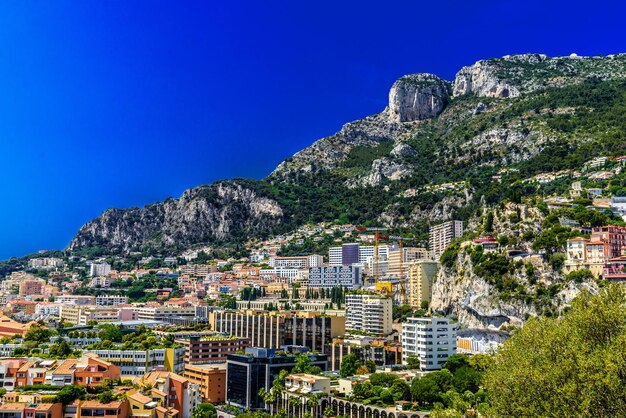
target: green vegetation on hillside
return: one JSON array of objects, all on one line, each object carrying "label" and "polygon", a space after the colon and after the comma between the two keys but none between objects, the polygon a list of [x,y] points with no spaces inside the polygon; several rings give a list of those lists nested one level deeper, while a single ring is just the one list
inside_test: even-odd
[{"label": "green vegetation on hillside", "polygon": [[581,293],[574,301],[570,310],[559,319],[539,318],[532,319],[498,350],[492,366],[487,368],[484,381],[495,416],[537,417],[542,416],[613,417],[626,415],[626,386],[624,346],[626,342],[626,291],[619,285],[612,285],[603,289],[599,295]]}]

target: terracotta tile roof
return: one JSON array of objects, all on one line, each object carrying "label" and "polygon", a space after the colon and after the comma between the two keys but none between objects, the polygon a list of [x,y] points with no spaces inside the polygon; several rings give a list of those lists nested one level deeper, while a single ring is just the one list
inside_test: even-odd
[{"label": "terracotta tile roof", "polygon": [[0,405],[0,410],[5,411],[23,411],[26,406],[26,404],[20,403],[7,403]]},{"label": "terracotta tile roof", "polygon": [[91,401],[87,400],[89,401],[84,401],[81,406],[83,408],[117,408],[121,407],[122,403],[121,401],[113,401],[109,403],[105,404],[103,404],[98,401]]},{"label": "terracotta tile roof", "polygon": [[144,405],[152,401],[152,399],[138,392],[128,396],[128,398],[136,401]]},{"label": "terracotta tile roof", "polygon": [[70,374],[72,374],[75,369],[76,363],[77,365],[77,360],[75,359],[67,359],[58,366],[57,369],[52,372],[53,375]]}]

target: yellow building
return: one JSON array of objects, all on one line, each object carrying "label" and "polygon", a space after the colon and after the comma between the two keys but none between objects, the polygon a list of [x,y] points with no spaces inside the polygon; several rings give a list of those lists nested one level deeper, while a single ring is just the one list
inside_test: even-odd
[{"label": "yellow building", "polygon": [[432,284],[438,268],[438,262],[430,260],[425,260],[423,259],[410,262],[408,270],[409,272],[407,289],[408,303],[415,308],[420,308],[423,301],[430,303],[432,294]]}]

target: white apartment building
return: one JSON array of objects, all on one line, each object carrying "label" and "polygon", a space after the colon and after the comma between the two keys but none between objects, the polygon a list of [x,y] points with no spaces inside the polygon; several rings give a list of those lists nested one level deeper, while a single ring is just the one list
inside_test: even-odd
[{"label": "white apartment building", "polygon": [[306,270],[298,268],[277,267],[270,269],[261,269],[259,274],[261,278],[269,279],[274,278],[278,278],[280,277],[289,279],[289,283],[293,283],[291,282],[302,279],[304,274]]},{"label": "white apartment building", "polygon": [[90,277],[103,276],[108,276],[111,271],[111,267],[108,263],[104,262],[92,262],[90,266]]},{"label": "white apartment building", "polygon": [[420,369],[424,371],[439,370],[446,361],[448,357],[456,353],[457,343],[457,327],[446,318],[427,317],[419,318],[408,318],[402,325],[401,341],[404,365],[409,356],[414,355],[418,357],[420,361]]},{"label": "white apartment building", "polygon": [[[359,246],[359,263],[366,264],[370,259],[374,259],[375,251],[375,246]],[[388,260],[391,247],[388,245],[379,245],[378,249],[379,261],[380,262]]]},{"label": "white apartment building", "polygon": [[101,295],[97,296],[95,302],[97,306],[110,306],[123,305],[128,304],[128,297],[119,295]]},{"label": "white apartment building", "polygon": [[87,295],[59,295],[55,297],[55,302],[64,305],[91,305],[95,304],[95,296]]},{"label": "white apartment building", "polygon": [[371,294],[346,294],[345,299],[346,331],[355,331],[377,335],[389,335],[392,331],[392,299],[384,296]]},{"label": "white apartment building", "polygon": [[452,220],[435,226],[430,227],[430,234],[429,245],[435,259],[439,259],[447,247],[454,239],[462,236],[463,232],[463,221]]},{"label": "white apartment building", "polygon": [[61,317],[61,310],[63,305],[59,303],[47,302],[39,302],[35,307],[35,315],[38,317],[49,317],[47,316],[56,317]]},{"label": "white apartment building", "polygon": [[194,306],[162,305],[164,306],[148,306],[136,307],[133,309],[137,312],[138,320],[153,321],[159,321],[171,323],[174,318],[188,318],[192,319],[195,318],[196,310]]},{"label": "white apartment building", "polygon": [[36,269],[42,269],[49,270],[59,268],[63,268],[64,264],[63,260],[59,258],[49,257],[44,257],[40,258],[36,258],[29,260],[28,264],[29,268]]},{"label": "white apartment building", "polygon": [[329,265],[341,265],[342,263],[342,247],[330,247],[329,250]]},{"label": "white apartment building", "polygon": [[111,284],[115,281],[112,278],[108,277],[97,276],[92,278],[90,284],[91,287],[108,288],[110,288]]}]

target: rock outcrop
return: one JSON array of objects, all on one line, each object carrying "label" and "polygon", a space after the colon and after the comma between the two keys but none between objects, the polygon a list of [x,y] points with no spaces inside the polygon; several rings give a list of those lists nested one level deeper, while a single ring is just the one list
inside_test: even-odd
[{"label": "rock outcrop", "polygon": [[83,226],[69,245],[68,250],[76,250],[82,247],[91,247],[98,246],[126,251],[152,245],[156,247],[185,248],[204,243],[230,241],[269,233],[281,224],[283,212],[279,204],[271,199],[259,196],[254,191],[232,182],[222,182],[186,190],[179,199],[170,199],[141,208],[137,207],[126,209],[108,209],[101,215]]},{"label": "rock outcrop", "polygon": [[433,118],[441,113],[449,101],[449,83],[433,74],[421,73],[404,76],[397,80],[393,85],[389,93],[389,104],[386,111],[393,122],[410,122]]}]

